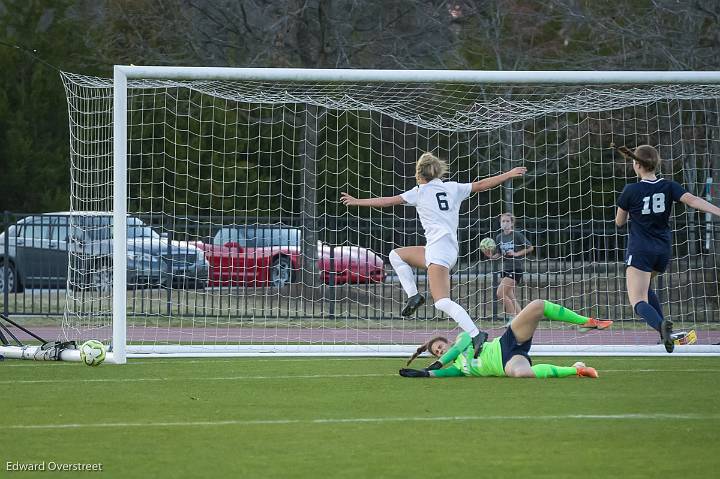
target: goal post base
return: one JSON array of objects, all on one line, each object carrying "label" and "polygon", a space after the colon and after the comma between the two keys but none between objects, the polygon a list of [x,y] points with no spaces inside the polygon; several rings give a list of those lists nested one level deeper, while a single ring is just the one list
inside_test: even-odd
[{"label": "goal post base", "polygon": [[0,355],[8,359],[17,359],[41,361],[67,361],[80,362],[80,354],[79,350],[69,347],[59,347],[48,343],[50,347],[34,345],[12,346],[0,346]]},{"label": "goal post base", "polygon": [[[72,348],[60,348],[59,353],[59,357],[51,351],[54,348],[45,349],[41,346],[33,345],[28,345],[24,346],[0,346],[0,356],[6,359],[14,359],[44,361],[54,361],[81,362],[80,350]],[[105,362],[112,363],[116,362],[112,352],[107,352]]]}]

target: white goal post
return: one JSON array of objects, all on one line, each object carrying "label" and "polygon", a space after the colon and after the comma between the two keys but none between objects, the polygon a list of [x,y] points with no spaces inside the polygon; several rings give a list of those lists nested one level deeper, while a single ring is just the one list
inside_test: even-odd
[{"label": "white goal post", "polygon": [[[338,206],[338,193],[345,190],[360,197],[397,195],[413,186],[414,162],[421,151],[434,151],[449,162],[451,181],[471,181],[523,164],[529,168],[529,178],[470,198],[461,213],[460,258],[452,276],[453,295],[485,329],[502,332],[506,317],[496,295],[501,266],[477,254],[480,239],[498,235],[498,214],[509,211],[537,251],[522,262],[524,280],[516,287],[519,302],[548,298],[584,314],[617,320],[612,331],[583,334],[558,323],[541,325],[533,350],[534,354],[585,355],[665,354],[654,333],[632,314],[624,289],[622,258],[626,231],[616,229],[609,219],[622,186],[634,179],[609,144],[654,144],[665,160],[662,173],[681,182],[690,192],[716,202],[720,174],[720,72],[578,71],[415,71],[115,66],[113,80],[62,73],[69,105],[73,178],[71,212],[110,212],[113,249],[90,261],[70,251],[68,299],[62,334],[68,339],[103,339],[112,343],[113,362],[124,363],[127,356],[306,355],[407,355],[432,334],[452,334],[456,324],[434,313],[430,302],[414,319],[402,320],[398,313],[405,299],[386,258],[391,248],[421,244],[421,230],[412,208],[357,210]],[[676,354],[720,354],[720,310],[717,287],[720,264],[718,221],[690,211],[675,210],[673,262],[656,287],[678,330],[697,330],[698,343],[676,347]],[[112,290],[91,283],[73,284],[88,269],[111,272]],[[151,226],[160,238],[154,243],[127,234],[138,225]],[[140,263],[157,265],[160,281],[138,273]],[[208,276],[195,276],[193,261],[205,261]],[[88,229],[83,219],[73,226]],[[420,291],[426,288],[420,271]]]}]

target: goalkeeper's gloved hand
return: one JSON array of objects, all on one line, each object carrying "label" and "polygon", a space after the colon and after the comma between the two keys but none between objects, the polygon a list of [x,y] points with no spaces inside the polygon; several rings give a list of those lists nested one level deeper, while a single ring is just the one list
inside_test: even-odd
[{"label": "goalkeeper's gloved hand", "polygon": [[399,370],[399,374],[404,377],[429,377],[430,375],[429,371],[427,370],[420,370],[403,368]]},{"label": "goalkeeper's gloved hand", "polygon": [[424,369],[427,370],[427,371],[440,369],[444,366],[443,365],[440,361],[434,361],[433,363],[428,366],[428,367]]}]

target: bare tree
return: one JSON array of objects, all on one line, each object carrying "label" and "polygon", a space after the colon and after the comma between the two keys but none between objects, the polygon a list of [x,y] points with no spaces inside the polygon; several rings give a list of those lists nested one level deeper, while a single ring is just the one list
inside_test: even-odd
[{"label": "bare tree", "polygon": [[98,60],[115,63],[250,66],[326,67],[426,68],[430,66],[443,68],[458,67],[454,36],[451,30],[453,20],[446,1],[400,0],[360,2],[356,0],[219,0],[211,2],[196,0],[148,0],[91,2],[87,0],[76,7],[77,15],[92,19],[88,33],[88,42],[97,42]]},{"label": "bare tree", "polygon": [[716,69],[720,62],[717,53],[720,42],[720,2],[657,0],[650,2],[597,2],[590,0],[549,0],[545,2],[527,2],[519,0],[263,0],[127,0],[122,2],[78,0],[75,15],[87,22],[87,42],[102,63],[169,64],[261,67],[499,69]]}]

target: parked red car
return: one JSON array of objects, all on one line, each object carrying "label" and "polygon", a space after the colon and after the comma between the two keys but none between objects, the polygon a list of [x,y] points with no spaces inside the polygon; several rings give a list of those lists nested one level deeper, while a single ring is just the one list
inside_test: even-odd
[{"label": "parked red car", "polygon": [[[209,286],[247,285],[252,286],[260,286],[273,285],[279,288],[291,282],[300,281],[302,259],[301,232],[299,228],[248,225],[223,227],[216,233],[211,244],[196,243],[197,247],[202,249],[209,264]],[[368,249],[355,246],[334,246],[335,284],[381,282],[384,278],[384,262],[377,254]],[[318,265],[323,281],[328,285],[331,281],[331,246],[318,243]]]}]

